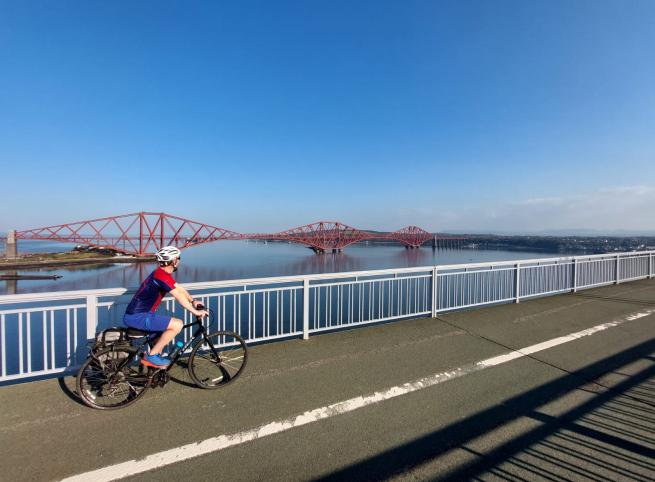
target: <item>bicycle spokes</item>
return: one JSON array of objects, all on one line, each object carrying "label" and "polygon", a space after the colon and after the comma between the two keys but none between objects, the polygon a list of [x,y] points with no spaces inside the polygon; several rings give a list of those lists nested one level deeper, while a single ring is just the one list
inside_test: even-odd
[{"label": "bicycle spokes", "polygon": [[148,380],[140,371],[140,366],[134,349],[130,347],[110,349],[101,352],[87,360],[80,370],[77,382],[78,392],[84,402],[92,407],[104,409],[117,408],[128,405],[141,396],[148,386]]},{"label": "bicycle spokes", "polygon": [[247,357],[247,349],[245,343],[236,333],[224,332],[218,332],[206,336],[205,340],[194,348],[189,361],[189,369],[192,379],[200,386],[204,388],[215,388],[225,385],[235,379],[242,371],[245,365]]}]

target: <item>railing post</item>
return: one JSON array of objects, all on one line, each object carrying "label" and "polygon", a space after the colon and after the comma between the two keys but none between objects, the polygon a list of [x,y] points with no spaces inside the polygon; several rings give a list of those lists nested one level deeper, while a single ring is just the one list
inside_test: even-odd
[{"label": "railing post", "polygon": [[303,339],[307,340],[309,337],[309,279],[305,278],[303,282]]},{"label": "railing post", "polygon": [[577,292],[577,258],[573,257],[573,287],[572,292]]},{"label": "railing post", "polygon": [[87,295],[86,300],[86,339],[90,340],[94,339],[96,334],[98,322],[98,317],[97,296],[93,295]]},{"label": "railing post", "polygon": [[653,252],[649,253],[649,268],[648,270],[649,274],[648,278],[651,279],[653,276]]},{"label": "railing post", "polygon": [[617,286],[620,282],[620,255],[617,254],[616,259],[616,279],[615,283]]},{"label": "railing post", "polygon": [[437,313],[437,307],[438,309],[437,303],[438,299],[437,295],[437,291],[438,285],[437,287],[438,278],[437,267],[435,266],[432,273],[432,317],[436,319]]},{"label": "railing post", "polygon": [[520,301],[520,263],[516,264],[515,286],[515,303],[519,303]]}]

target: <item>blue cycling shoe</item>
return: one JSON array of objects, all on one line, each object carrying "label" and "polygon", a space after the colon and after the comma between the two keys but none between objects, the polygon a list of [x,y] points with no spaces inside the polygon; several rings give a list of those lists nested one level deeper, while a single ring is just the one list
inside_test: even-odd
[{"label": "blue cycling shoe", "polygon": [[170,361],[164,358],[159,354],[144,354],[140,364],[151,367],[160,369],[161,368],[166,368],[170,365]]}]

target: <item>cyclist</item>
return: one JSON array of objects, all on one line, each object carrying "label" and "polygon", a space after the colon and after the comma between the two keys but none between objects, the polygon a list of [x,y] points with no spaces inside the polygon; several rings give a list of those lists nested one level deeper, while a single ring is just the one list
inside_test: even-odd
[{"label": "cyclist", "polygon": [[176,246],[166,246],[157,251],[156,256],[159,266],[143,282],[127,307],[123,320],[126,326],[144,331],[161,333],[154,345],[141,361],[143,365],[158,368],[166,368],[171,362],[161,356],[162,350],[181,330],[183,326],[182,320],[170,316],[154,313],[164,297],[168,292],[186,309],[196,316],[208,316],[207,310],[199,309],[202,305],[190,295],[186,289],[176,283],[171,274],[177,270],[181,260],[181,252]]}]

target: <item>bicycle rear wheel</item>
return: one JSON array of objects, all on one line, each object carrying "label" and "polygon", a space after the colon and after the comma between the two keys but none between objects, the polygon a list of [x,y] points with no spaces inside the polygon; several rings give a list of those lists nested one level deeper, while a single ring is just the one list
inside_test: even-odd
[{"label": "bicycle rear wheel", "polygon": [[77,378],[77,392],[85,404],[92,408],[105,410],[123,408],[133,403],[143,395],[149,386],[149,379],[146,371],[139,361],[136,348],[128,346],[122,347],[109,347],[88,358],[79,370]]},{"label": "bicycle rear wheel", "polygon": [[191,354],[188,367],[189,373],[194,382],[201,388],[214,389],[224,386],[233,381],[242,373],[246,365],[248,353],[245,341],[237,334],[233,332],[216,332],[206,335],[206,339],[196,345]]}]

